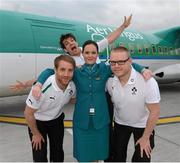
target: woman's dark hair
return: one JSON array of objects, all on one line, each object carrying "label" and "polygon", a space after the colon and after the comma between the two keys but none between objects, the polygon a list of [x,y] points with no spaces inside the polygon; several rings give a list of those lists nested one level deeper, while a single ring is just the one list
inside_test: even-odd
[{"label": "woman's dark hair", "polygon": [[98,49],[99,51],[98,46],[98,44],[94,41],[90,40],[86,40],[88,41],[85,41],[82,47],[82,52],[84,52],[85,45],[86,46],[92,44],[96,47],[97,51],[98,54]]}]

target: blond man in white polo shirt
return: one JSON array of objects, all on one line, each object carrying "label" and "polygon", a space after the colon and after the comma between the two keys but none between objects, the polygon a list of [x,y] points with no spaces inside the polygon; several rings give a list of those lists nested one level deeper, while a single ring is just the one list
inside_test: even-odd
[{"label": "blond man in white polo shirt", "polygon": [[55,70],[55,74],[48,78],[43,86],[43,94],[39,100],[34,99],[31,91],[26,101],[26,107],[24,112],[27,123],[28,124],[29,134],[32,146],[33,156],[33,161],[38,162],[48,162],[47,155],[47,138],[48,136],[50,147],[50,162],[63,162],[64,160],[63,144],[64,130],[64,126],[63,122],[64,118],[64,114],[62,111],[62,107],[70,101],[71,97],[75,96],[76,91],[74,83],[70,80],[72,79],[75,66],[75,62],[73,58],[67,55],[62,55],[55,58],[54,63]]},{"label": "blond man in white polo shirt", "polygon": [[128,144],[131,134],[133,134],[135,143],[135,151],[132,158],[132,162],[150,162],[151,152],[154,146],[154,128],[158,119],[160,111],[160,104],[159,106],[160,99],[160,95],[158,85],[154,78],[152,78],[147,81],[136,71],[135,71],[131,65],[133,63],[128,50],[124,47],[117,47],[111,51],[110,60],[111,69],[115,75],[114,77],[109,79],[107,83],[107,88],[111,96],[114,106],[114,140],[115,144],[114,146],[115,150],[115,154],[114,161],[119,162],[125,162],[127,154],[127,148]]}]

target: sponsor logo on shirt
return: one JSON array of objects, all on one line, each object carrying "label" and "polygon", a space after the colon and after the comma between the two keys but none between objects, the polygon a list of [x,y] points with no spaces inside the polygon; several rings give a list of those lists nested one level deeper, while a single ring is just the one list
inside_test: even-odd
[{"label": "sponsor logo on shirt", "polygon": [[136,95],[137,90],[136,87],[133,87],[132,90],[132,95]]},{"label": "sponsor logo on shirt", "polygon": [[70,97],[73,93],[73,90],[70,90],[69,93]]},{"label": "sponsor logo on shirt", "polygon": [[31,99],[30,99],[28,99],[32,106],[33,102]]},{"label": "sponsor logo on shirt", "polygon": [[51,97],[53,96],[50,96],[50,99],[55,100],[55,96]]}]

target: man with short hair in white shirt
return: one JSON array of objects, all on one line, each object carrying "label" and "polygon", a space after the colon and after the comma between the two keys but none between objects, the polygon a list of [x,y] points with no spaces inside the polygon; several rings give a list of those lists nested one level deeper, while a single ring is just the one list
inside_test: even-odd
[{"label": "man with short hair in white shirt", "polygon": [[150,162],[151,152],[154,146],[154,128],[159,117],[160,111],[160,104],[159,106],[160,99],[160,95],[158,85],[154,78],[152,78],[147,81],[131,66],[132,62],[129,51],[124,47],[117,47],[111,51],[110,60],[111,69],[115,76],[109,79],[107,83],[107,88],[111,96],[112,101],[114,105],[114,143],[115,141],[114,149],[115,147],[114,160],[116,162],[126,162],[127,150],[128,143],[130,138],[131,134],[133,134],[135,143],[135,151],[132,158],[132,162]]},{"label": "man with short hair in white shirt", "polygon": [[55,58],[54,62],[55,70],[55,74],[48,78],[43,86],[42,97],[38,100],[34,99],[32,95],[32,90],[30,93],[26,101],[26,107],[24,112],[25,116],[28,126],[29,134],[32,145],[33,161],[38,162],[48,162],[47,155],[47,138],[48,136],[50,147],[50,162],[63,162],[64,160],[63,144],[64,130],[64,126],[63,122],[64,118],[64,114],[62,111],[63,106],[68,103],[71,98],[76,94],[75,84],[71,81],[75,67],[75,62],[73,58],[67,55],[62,55]]}]

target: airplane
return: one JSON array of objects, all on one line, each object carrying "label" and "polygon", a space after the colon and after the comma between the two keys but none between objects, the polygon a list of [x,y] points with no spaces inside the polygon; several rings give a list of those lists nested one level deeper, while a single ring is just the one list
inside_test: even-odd
[{"label": "airplane", "polygon": [[[115,29],[115,27],[90,23],[69,20],[56,18],[53,18],[10,11],[0,10],[0,97],[3,97],[26,94],[29,90],[19,91],[21,92],[15,92],[10,89],[10,85],[14,84],[16,80],[25,81],[31,79],[36,78],[41,71],[48,67],[53,67],[53,61],[56,56],[64,53],[63,49],[59,47],[59,38],[61,34],[72,33],[76,36],[78,42],[81,46],[83,42],[89,39],[96,41],[103,39],[111,32]],[[99,57],[103,61],[108,60],[110,53],[110,49],[116,46],[122,45],[128,48],[134,61],[149,68],[154,72],[154,76],[159,83],[163,83],[180,82],[180,26],[152,32],[142,32],[135,30],[125,30],[117,40],[101,53]]]}]

